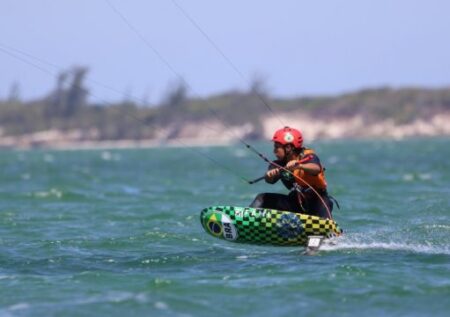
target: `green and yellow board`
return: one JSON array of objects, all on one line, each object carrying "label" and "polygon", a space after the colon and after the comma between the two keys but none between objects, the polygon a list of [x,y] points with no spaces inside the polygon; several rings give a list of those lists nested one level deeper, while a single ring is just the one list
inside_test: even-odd
[{"label": "green and yellow board", "polygon": [[308,236],[323,236],[327,238],[341,235],[342,231],[334,221],[313,216],[285,211],[246,207],[222,206],[211,206],[201,211],[200,220],[205,231],[215,237],[235,242],[259,244],[307,246]]}]

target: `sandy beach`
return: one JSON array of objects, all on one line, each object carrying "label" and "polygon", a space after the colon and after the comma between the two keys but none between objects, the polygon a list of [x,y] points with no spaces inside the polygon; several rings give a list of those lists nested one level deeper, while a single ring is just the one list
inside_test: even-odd
[{"label": "sandy beach", "polygon": [[[177,146],[181,147],[196,146],[226,145],[236,142],[241,138],[245,139],[254,132],[254,126],[249,123],[239,126],[230,127],[216,120],[204,121],[206,122],[194,123],[188,122],[182,125],[170,126],[159,129],[155,138],[139,140],[128,139],[118,140],[100,140],[96,138],[95,127],[88,135],[80,130],[63,131],[59,130],[50,130],[16,136],[0,135],[0,148],[24,149],[37,148],[68,149],[128,148],[141,148],[167,146]],[[398,140],[417,136],[422,137],[450,136],[450,113],[443,113],[433,116],[430,120],[418,119],[410,123],[401,125],[395,124],[394,120],[388,119],[368,124],[360,115],[342,119],[327,120],[320,118],[313,118],[307,114],[299,112],[294,114],[281,114],[277,117],[268,118],[262,121],[264,139],[270,139],[274,130],[279,128],[280,122],[301,129],[304,134],[305,140],[354,139],[371,139],[375,138],[394,139]],[[175,137],[169,137],[176,128],[177,132]]]}]

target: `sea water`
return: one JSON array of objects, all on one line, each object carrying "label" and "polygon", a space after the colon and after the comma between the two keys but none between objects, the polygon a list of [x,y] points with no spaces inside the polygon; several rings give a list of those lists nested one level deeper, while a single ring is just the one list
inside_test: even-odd
[{"label": "sea water", "polygon": [[[422,139],[402,141],[325,141],[312,144],[325,166],[330,192],[340,203],[341,209],[334,209],[334,218],[346,232],[336,245],[325,246],[316,256],[303,256],[301,248],[246,245],[215,239],[202,230],[199,220],[200,209],[212,205],[247,206],[258,192],[286,192],[280,184],[270,185],[261,182],[249,186],[240,177],[251,179],[261,176],[267,167],[263,161],[242,146],[195,148],[168,148],[109,150],[62,150],[0,151],[0,316],[346,316],[449,316],[450,305],[450,139]],[[268,156],[273,157],[269,143],[255,145]]]}]

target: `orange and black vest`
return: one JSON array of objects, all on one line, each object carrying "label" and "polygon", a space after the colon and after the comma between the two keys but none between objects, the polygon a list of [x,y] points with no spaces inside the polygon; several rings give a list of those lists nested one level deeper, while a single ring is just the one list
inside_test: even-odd
[{"label": "orange and black vest", "polygon": [[[284,171],[281,172],[281,180],[285,187],[291,190],[295,183],[299,185],[301,189],[305,190],[309,188],[308,184],[318,191],[322,192],[326,190],[327,184],[324,173],[324,169],[319,160],[319,165],[321,169],[318,175],[311,175],[300,169],[294,171],[295,178],[290,172]],[[317,161],[317,157],[312,149],[305,148],[301,154],[298,159],[301,164],[306,164],[310,161],[315,161],[314,159],[315,157]],[[278,164],[283,164],[282,162],[274,161]]]},{"label": "orange and black vest", "polygon": [[[319,164],[320,168],[320,172],[316,175],[312,175],[308,173],[301,169],[294,170],[295,180],[298,185],[303,189],[307,189],[310,186],[319,191],[325,191],[327,187],[327,184],[324,173],[324,169],[321,164]],[[312,157],[315,153],[312,149],[304,149],[300,157],[299,163],[303,164],[307,164]]]}]

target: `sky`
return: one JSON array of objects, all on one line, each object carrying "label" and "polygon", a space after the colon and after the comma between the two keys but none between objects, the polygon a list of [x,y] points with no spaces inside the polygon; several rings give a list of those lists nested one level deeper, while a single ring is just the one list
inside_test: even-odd
[{"label": "sky", "polygon": [[450,86],[450,1],[438,0],[331,0],[325,1],[279,0],[275,1],[247,0],[208,1],[204,0],[39,0],[1,0],[0,5],[0,99],[8,96],[12,83],[20,84],[20,94],[23,99],[33,99],[47,94],[55,85],[56,74],[75,65],[89,67],[88,86],[95,101],[114,101],[124,99],[124,94],[131,94],[137,100],[147,99],[156,104],[168,92],[168,87],[182,77],[187,82],[191,96],[202,97],[234,89],[247,89],[254,77],[264,78],[271,94],[282,97],[313,95],[336,95],[361,89],[389,86],[394,88],[416,86],[435,88]]}]

